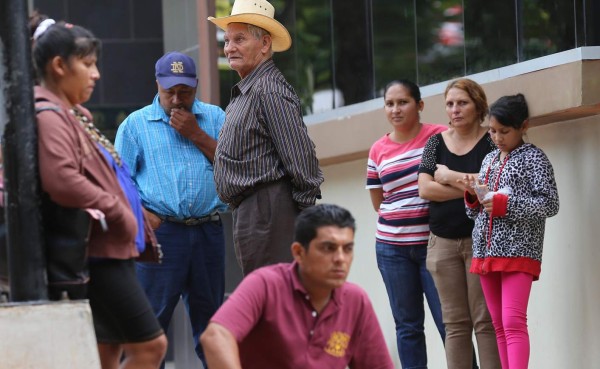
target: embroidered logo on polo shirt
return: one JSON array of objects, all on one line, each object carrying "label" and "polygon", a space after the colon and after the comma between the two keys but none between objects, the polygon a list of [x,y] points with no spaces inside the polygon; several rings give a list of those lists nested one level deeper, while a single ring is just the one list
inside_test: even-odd
[{"label": "embroidered logo on polo shirt", "polygon": [[345,356],[345,351],[347,348],[350,340],[350,336],[343,332],[337,331],[333,331],[329,339],[325,348],[325,352],[335,357],[341,357]]},{"label": "embroidered logo on polo shirt", "polygon": [[184,71],[183,62],[174,62],[172,63],[171,64],[171,71],[174,73],[183,73]]}]

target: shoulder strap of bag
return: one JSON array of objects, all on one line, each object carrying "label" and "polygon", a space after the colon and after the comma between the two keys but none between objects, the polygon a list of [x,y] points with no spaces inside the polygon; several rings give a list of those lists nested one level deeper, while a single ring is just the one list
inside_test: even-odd
[{"label": "shoulder strap of bag", "polygon": [[59,107],[59,106],[45,99],[36,99],[35,104],[35,109],[36,115],[44,111],[53,111],[55,112],[63,118],[65,118],[65,117],[62,111]]},{"label": "shoulder strap of bag", "polygon": [[[62,108],[46,99],[37,99],[35,102],[35,107],[36,115],[42,112],[47,111],[52,111],[59,115],[61,118],[67,122],[71,121]],[[86,138],[85,132],[82,132],[82,130],[77,130],[81,149],[84,155],[90,154],[91,149]],[[83,167],[80,165],[81,172],[83,172]]]}]

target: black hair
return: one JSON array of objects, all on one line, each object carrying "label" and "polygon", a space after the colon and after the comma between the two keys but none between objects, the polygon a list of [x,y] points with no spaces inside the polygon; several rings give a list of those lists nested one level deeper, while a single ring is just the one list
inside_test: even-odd
[{"label": "black hair", "polygon": [[340,228],[351,228],[354,232],[356,228],[355,220],[349,211],[339,206],[331,204],[321,204],[309,207],[303,210],[298,216],[295,223],[295,228],[294,241],[300,243],[306,250],[311,241],[316,237],[318,228],[326,226],[336,226]]},{"label": "black hair", "polygon": [[71,56],[84,57],[94,54],[99,55],[101,48],[101,42],[88,30],[80,26],[59,22],[50,26],[40,37],[35,40],[32,53],[33,57],[33,63],[39,78],[44,77],[46,65],[56,56],[59,56],[67,62]]},{"label": "black hair", "polygon": [[520,129],[528,118],[529,117],[528,106],[523,94],[519,93],[515,95],[504,96],[500,98],[490,106],[490,110],[489,113],[490,117],[494,117],[500,124],[518,129]]},{"label": "black hair", "polygon": [[384,99],[390,87],[397,85],[400,85],[404,87],[408,90],[410,96],[418,103],[421,101],[421,94],[419,86],[413,82],[409,80],[405,79],[398,80],[392,80],[385,86],[384,91]]}]

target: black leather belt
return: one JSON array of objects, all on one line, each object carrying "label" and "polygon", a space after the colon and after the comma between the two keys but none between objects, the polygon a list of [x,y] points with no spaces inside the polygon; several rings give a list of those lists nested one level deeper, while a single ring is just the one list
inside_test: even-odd
[{"label": "black leather belt", "polygon": [[198,218],[187,218],[183,219],[175,217],[170,216],[156,215],[163,221],[171,222],[175,223],[184,224],[188,226],[195,226],[209,222],[216,222],[220,221],[220,215],[216,212],[209,215]]}]

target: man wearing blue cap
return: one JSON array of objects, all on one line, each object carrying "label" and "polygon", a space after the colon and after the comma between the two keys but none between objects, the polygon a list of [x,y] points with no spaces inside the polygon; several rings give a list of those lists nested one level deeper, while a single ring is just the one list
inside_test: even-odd
[{"label": "man wearing blue cap", "polygon": [[195,98],[197,85],[196,68],[193,59],[183,53],[169,52],[156,62],[156,76],[158,92],[151,104],[129,115],[118,128],[115,145],[122,158],[130,167],[132,176],[164,254],[161,264],[137,263],[137,273],[163,329],[167,331],[174,309],[181,297],[185,302],[190,319],[197,354],[204,363],[204,355],[197,339],[206,327],[210,318],[222,303],[224,294],[225,247],[223,229],[218,212],[227,208],[217,197],[213,175],[213,162],[218,135],[226,116],[221,108],[202,102]]}]

